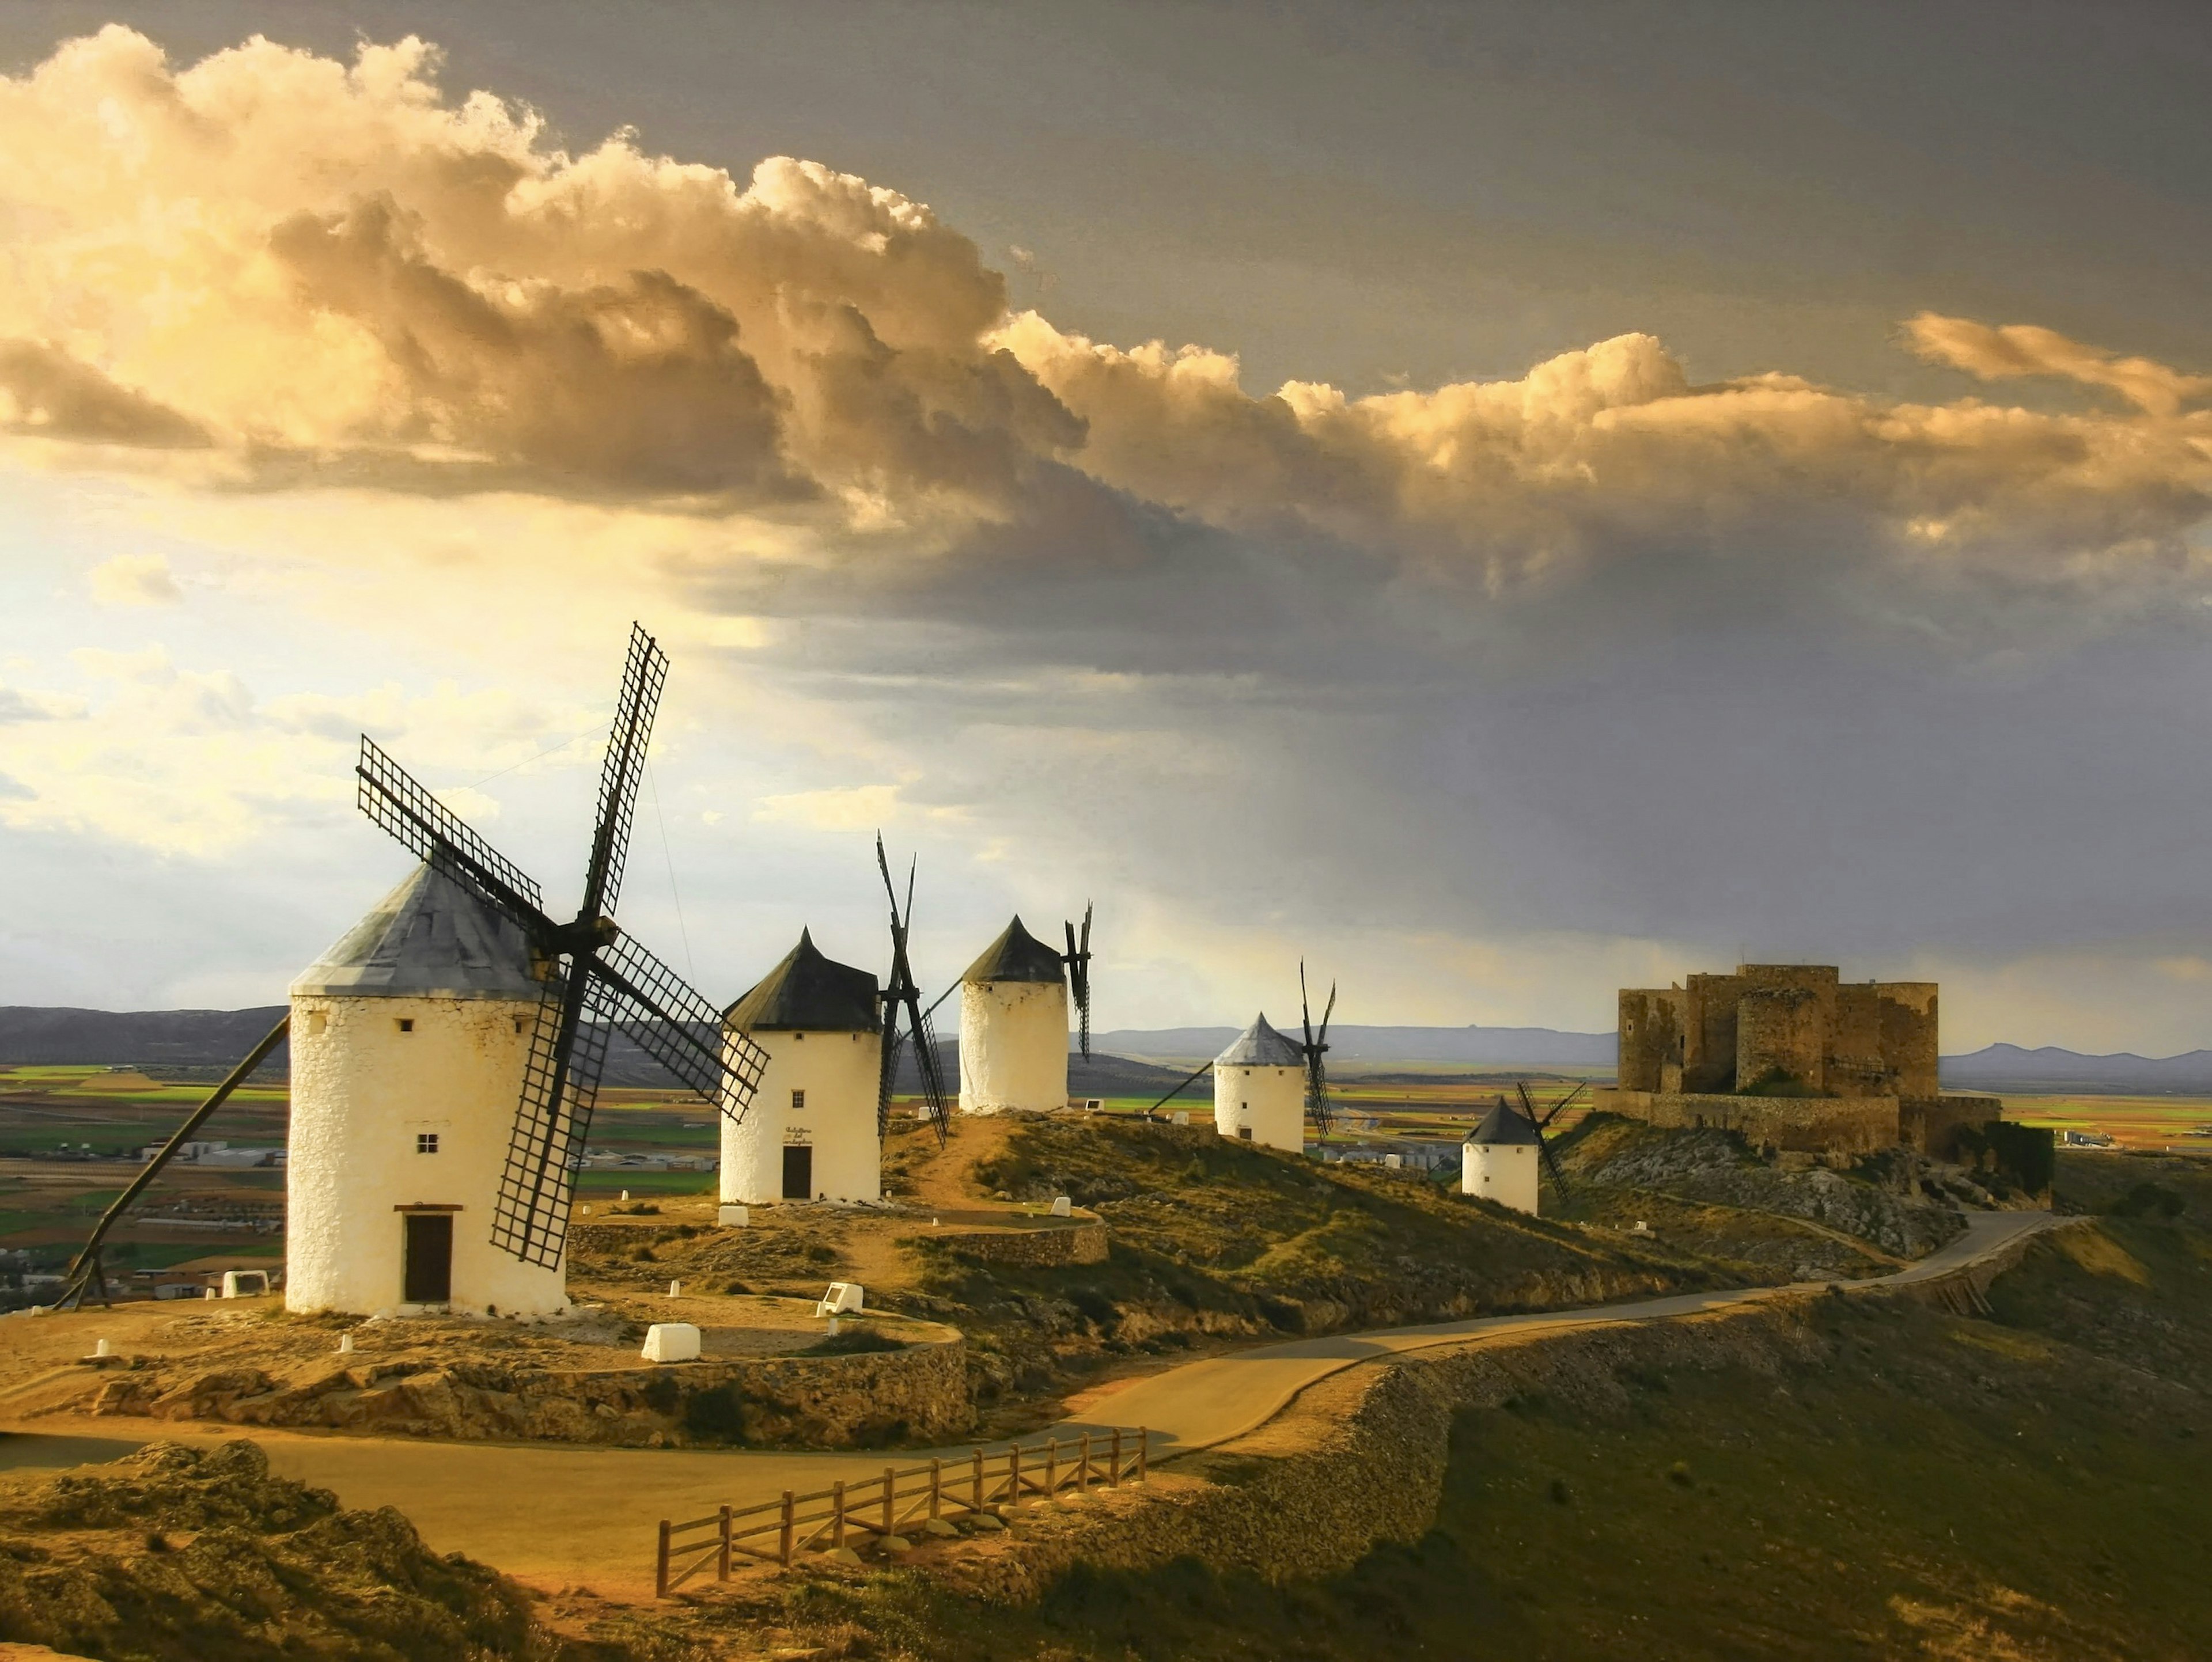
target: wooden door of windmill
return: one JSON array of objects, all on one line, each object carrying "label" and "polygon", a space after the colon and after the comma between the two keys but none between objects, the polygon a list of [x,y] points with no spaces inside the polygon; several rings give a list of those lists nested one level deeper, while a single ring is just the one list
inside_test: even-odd
[{"label": "wooden door of windmill", "polygon": [[783,1149],[782,1198],[786,1199],[810,1199],[813,1197],[811,1145],[787,1145]]},{"label": "wooden door of windmill", "polygon": [[453,1239],[453,1218],[450,1213],[410,1212],[404,1215],[405,1234],[403,1272],[403,1301],[419,1304],[442,1303],[450,1301]]}]

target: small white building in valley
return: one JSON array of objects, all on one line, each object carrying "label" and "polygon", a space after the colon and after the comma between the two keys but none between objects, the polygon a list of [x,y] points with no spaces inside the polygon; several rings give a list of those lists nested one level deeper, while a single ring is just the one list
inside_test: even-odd
[{"label": "small white building in valley", "polygon": [[293,983],[291,991],[286,1301],[289,1311],[371,1313],[410,1306],[504,1315],[549,1314],[566,1309],[565,1269],[528,1265],[492,1243],[494,1209],[543,993],[526,936],[514,923],[425,863]]},{"label": "small white building in valley", "polygon": [[1539,1210],[1540,1143],[1536,1129],[1525,1115],[1508,1106],[1501,1098],[1462,1145],[1462,1191],[1534,1216]]},{"label": "small white building in valley", "polygon": [[787,1201],[875,1202],[881,1195],[878,1108],[882,1051],[878,983],[873,973],[828,960],[804,931],[798,946],[725,1013],[725,1031],[749,1036],[769,1057],[751,1105],[740,1123],[722,1119],[720,1194],[723,1204],[757,1204]]},{"label": "small white building in valley", "polygon": [[1294,1153],[1303,1151],[1306,1061],[1303,1046],[1273,1028],[1262,1013],[1215,1061],[1213,1070],[1216,1127],[1221,1136],[1250,1141]]},{"label": "small white building in valley", "polygon": [[1059,1110],[1068,1102],[1068,1000],[1061,954],[1029,934],[1018,915],[963,975],[958,1053],[961,1077],[959,1107],[963,1113]]}]

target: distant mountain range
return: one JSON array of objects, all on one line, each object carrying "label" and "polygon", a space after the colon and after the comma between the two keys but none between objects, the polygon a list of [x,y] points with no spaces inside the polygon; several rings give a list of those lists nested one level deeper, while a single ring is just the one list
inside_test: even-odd
[{"label": "distant mountain range", "polygon": [[[113,1011],[0,1006],[0,1065],[95,1065],[194,1070],[228,1068],[246,1053],[285,1011],[282,1005],[237,1010]],[[1331,1060],[1341,1064],[1608,1069],[1615,1062],[1615,1035],[1532,1028],[1339,1026],[1330,1031]],[[2212,1049],[2154,1059],[2130,1053],[2087,1055],[2052,1046],[2031,1049],[2000,1043],[1941,1063],[1945,1085],[1966,1089],[2118,1094],[2212,1094]],[[1094,1035],[1092,1061],[1071,1065],[1071,1091],[1076,1095],[1127,1095],[1165,1089],[1200,1060],[1224,1050],[1241,1029],[1224,1026],[1118,1030]],[[607,1084],[653,1088],[671,1083],[650,1058],[618,1034],[610,1050]],[[918,1078],[910,1052],[901,1062],[900,1089],[915,1089]],[[949,1082],[958,1080],[956,1044],[939,1043]],[[281,1046],[265,1068],[280,1071],[288,1058]]]}]

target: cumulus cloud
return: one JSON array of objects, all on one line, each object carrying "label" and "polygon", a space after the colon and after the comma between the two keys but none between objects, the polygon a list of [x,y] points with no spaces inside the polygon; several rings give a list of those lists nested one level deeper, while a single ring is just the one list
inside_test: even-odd
[{"label": "cumulus cloud", "polygon": [[1917,351],[1984,377],[2053,373],[2121,391],[2136,408],[2124,415],[1890,403],[1778,373],[1696,385],[1659,340],[1633,333],[1553,356],[1521,377],[1358,397],[1305,381],[1249,395],[1235,358],[1202,347],[1097,343],[1009,306],[1005,282],[969,239],[898,191],[797,159],[770,157],[741,183],[720,169],[646,155],[623,132],[579,155],[556,148],[537,114],[484,92],[447,97],[434,49],[413,38],[338,62],[258,39],[179,69],[142,35],[112,26],[0,86],[0,196],[15,252],[0,281],[0,391],[12,430],[111,447],[193,447],[213,476],[258,486],[349,482],[422,493],[499,489],[806,519],[834,549],[1016,550],[1059,561],[1111,561],[1147,512],[1249,533],[1297,529],[1444,572],[1473,571],[1496,590],[1691,537],[1759,539],[1808,515],[1855,523],[1863,551],[1993,566],[2016,580],[2173,566],[2212,500],[2212,415],[2187,409],[2208,379],[2081,345],[2046,331],[1923,315],[1906,326]]}]

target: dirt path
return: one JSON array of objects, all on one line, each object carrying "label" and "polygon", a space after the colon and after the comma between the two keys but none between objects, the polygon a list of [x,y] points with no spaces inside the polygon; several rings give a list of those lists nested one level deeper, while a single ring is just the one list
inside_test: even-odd
[{"label": "dirt path", "polygon": [[[459,1550],[544,1587],[584,1585],[605,1596],[648,1593],[653,1537],[659,1519],[692,1517],[882,1471],[884,1455],[727,1450],[598,1449],[547,1445],[444,1444],[255,1430],[277,1473],[331,1488],[349,1507],[395,1506],[409,1515],[436,1550]],[[1087,1394],[1085,1408],[1046,1429],[1065,1438],[1116,1425],[1149,1427],[1156,1459],[1188,1452],[1242,1435],[1273,1416],[1303,1389],[1340,1371],[1379,1357],[1590,1325],[1668,1319],[1836,1284],[1848,1292],[1932,1279],[2009,1248],[2022,1235],[2058,1222],[2045,1213],[1977,1214],[1965,1235],[1902,1272],[1864,1282],[1687,1295],[1591,1307],[1336,1336],[1235,1351]],[[113,1420],[48,1417],[1,1431],[0,1467],[59,1467],[115,1458],[152,1439]],[[204,1443],[233,1434],[165,1425],[155,1435]]]}]

